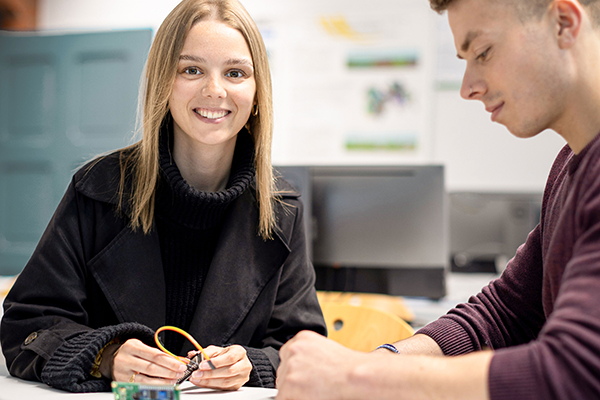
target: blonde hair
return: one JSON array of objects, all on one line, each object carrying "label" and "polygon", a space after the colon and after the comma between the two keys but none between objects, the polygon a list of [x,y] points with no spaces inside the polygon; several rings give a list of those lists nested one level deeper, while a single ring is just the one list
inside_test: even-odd
[{"label": "blonde hair", "polygon": [[246,125],[255,144],[255,164],[258,202],[259,208],[259,233],[263,239],[270,239],[276,223],[274,212],[274,200],[275,188],[271,160],[271,146],[273,126],[273,114],[271,80],[266,49],[258,28],[244,7],[236,0],[183,0],[172,11],[163,22],[158,30],[149,54],[145,70],[145,83],[140,84],[140,99],[138,107],[138,132],[142,133],[141,140],[125,149],[121,162],[121,177],[119,189],[119,208],[123,210],[125,200],[126,174],[131,173],[132,181],[131,194],[128,199],[129,213],[132,229],[142,229],[145,234],[151,231],[154,220],[155,195],[159,174],[159,131],[169,113],[169,99],[175,77],[180,54],[189,30],[198,22],[210,19],[218,20],[241,32],[247,43],[253,60],[256,85],[256,101],[258,113],[252,112]]}]

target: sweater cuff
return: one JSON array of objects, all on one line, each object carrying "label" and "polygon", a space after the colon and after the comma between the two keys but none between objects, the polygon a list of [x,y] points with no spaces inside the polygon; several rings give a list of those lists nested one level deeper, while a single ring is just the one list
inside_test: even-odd
[{"label": "sweater cuff", "polygon": [[104,327],[79,335],[64,342],[54,353],[43,368],[41,377],[42,381],[52,387],[72,392],[87,392],[110,391],[110,382],[105,379],[94,378],[90,373],[95,357],[104,346],[116,337],[120,337],[122,342],[130,338],[135,337],[150,344],[154,333],[149,327],[136,323],[124,323],[117,325]]},{"label": "sweater cuff", "polygon": [[469,334],[460,324],[448,317],[442,317],[437,320],[427,325],[416,332],[416,334],[423,334],[432,338],[440,347],[444,355],[449,356],[454,356],[469,353],[475,351],[476,349]]},{"label": "sweater cuff", "polygon": [[553,396],[545,389],[547,386],[540,382],[534,371],[540,370],[540,366],[536,364],[536,358],[534,352],[532,352],[532,344],[524,345],[501,349],[495,351],[491,361],[489,373],[489,387],[490,399],[495,400],[532,399],[530,400],[551,398]]},{"label": "sweater cuff", "polygon": [[269,388],[275,388],[275,370],[268,357],[262,350],[254,348],[243,346],[247,352],[247,356],[253,367],[250,376],[249,380],[245,385],[250,386]]}]

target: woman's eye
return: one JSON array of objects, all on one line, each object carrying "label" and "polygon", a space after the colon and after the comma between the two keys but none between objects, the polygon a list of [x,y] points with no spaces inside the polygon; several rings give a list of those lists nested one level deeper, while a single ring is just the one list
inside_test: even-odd
[{"label": "woman's eye", "polygon": [[193,75],[197,75],[201,74],[201,70],[195,67],[188,67],[184,69],[184,73],[186,74]]},{"label": "woman's eye", "polygon": [[237,70],[231,70],[233,71],[229,71],[226,75],[227,77],[236,78],[242,78],[244,75],[243,71]]}]

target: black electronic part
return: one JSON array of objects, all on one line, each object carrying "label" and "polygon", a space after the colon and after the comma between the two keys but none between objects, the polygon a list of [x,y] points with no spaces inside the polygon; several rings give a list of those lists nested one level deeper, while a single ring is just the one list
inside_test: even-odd
[{"label": "black electronic part", "polygon": [[202,355],[203,354],[199,353],[197,354],[191,358],[189,363],[187,364],[187,368],[183,375],[177,382],[177,384],[180,384],[184,382],[189,379],[193,372],[197,370],[199,367],[201,360]]}]

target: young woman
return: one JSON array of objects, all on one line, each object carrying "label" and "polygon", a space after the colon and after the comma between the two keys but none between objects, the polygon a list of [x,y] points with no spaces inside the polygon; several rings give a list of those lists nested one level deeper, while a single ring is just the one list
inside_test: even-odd
[{"label": "young woman", "polygon": [[[134,145],[97,159],[78,171],[34,253],[5,300],[0,337],[8,368],[12,376],[41,381],[60,389],[79,392],[109,390],[110,380],[172,385],[185,372],[185,364],[155,347],[153,335],[163,325],[175,326],[189,332],[205,349],[215,369],[203,362],[190,379],[195,385],[232,390],[246,384],[273,388],[280,346],[303,328],[325,334],[325,326],[314,290],[314,272],[306,252],[301,205],[297,192],[282,179],[274,180],[270,159],[272,108],[270,76],[265,48],[256,25],[237,0],[184,0],[169,15],[158,30],[148,58],[142,104],[142,139]],[[164,346],[173,353],[185,354],[193,349],[185,337],[170,333],[163,338]]]}]

